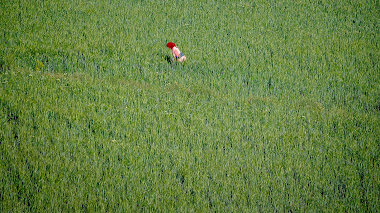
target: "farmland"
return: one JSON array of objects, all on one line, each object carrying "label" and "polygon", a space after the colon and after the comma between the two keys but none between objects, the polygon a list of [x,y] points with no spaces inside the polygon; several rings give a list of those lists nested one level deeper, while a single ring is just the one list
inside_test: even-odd
[{"label": "farmland", "polygon": [[[195,1],[191,0],[177,1],[106,1],[0,0],[0,212],[90,212],[94,211],[121,212],[285,212],[345,212],[377,212],[380,208],[380,71],[379,1]],[[168,63],[165,59],[171,52],[165,45],[170,41],[175,42],[188,59],[184,64]]]}]

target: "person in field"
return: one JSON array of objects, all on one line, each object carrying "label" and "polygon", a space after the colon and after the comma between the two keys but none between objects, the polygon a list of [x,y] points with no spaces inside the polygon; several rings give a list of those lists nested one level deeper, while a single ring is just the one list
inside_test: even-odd
[{"label": "person in field", "polygon": [[182,62],[186,60],[186,57],[173,42],[168,42],[166,46],[171,49],[171,52],[175,60],[178,60],[176,61]]}]

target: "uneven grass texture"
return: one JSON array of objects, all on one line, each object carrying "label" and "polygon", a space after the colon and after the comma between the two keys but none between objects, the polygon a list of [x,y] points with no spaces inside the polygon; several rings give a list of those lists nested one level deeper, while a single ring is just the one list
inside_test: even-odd
[{"label": "uneven grass texture", "polygon": [[[380,136],[379,1],[194,1],[161,1],[36,0],[0,0],[0,212],[151,212],[365,212],[377,212],[380,208]],[[188,58],[184,64],[168,63],[169,49],[165,46],[168,41],[174,42]]]}]

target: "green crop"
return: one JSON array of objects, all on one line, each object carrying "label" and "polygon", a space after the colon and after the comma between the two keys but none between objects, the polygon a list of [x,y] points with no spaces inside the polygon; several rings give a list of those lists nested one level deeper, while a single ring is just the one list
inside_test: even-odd
[{"label": "green crop", "polygon": [[[1,0],[0,8],[0,212],[7,212],[211,212],[377,212],[380,206],[380,141],[379,6],[377,1],[192,1],[128,1],[124,0],[106,1]],[[165,46],[168,41],[175,42],[188,59],[184,63],[170,63],[170,50]]]}]

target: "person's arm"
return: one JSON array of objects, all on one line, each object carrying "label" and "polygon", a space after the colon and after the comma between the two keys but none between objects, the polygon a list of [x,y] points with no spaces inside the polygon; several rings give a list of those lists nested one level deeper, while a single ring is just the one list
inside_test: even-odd
[{"label": "person's arm", "polygon": [[177,58],[180,56],[180,50],[178,48],[174,47],[173,50],[173,55],[176,59]]}]

